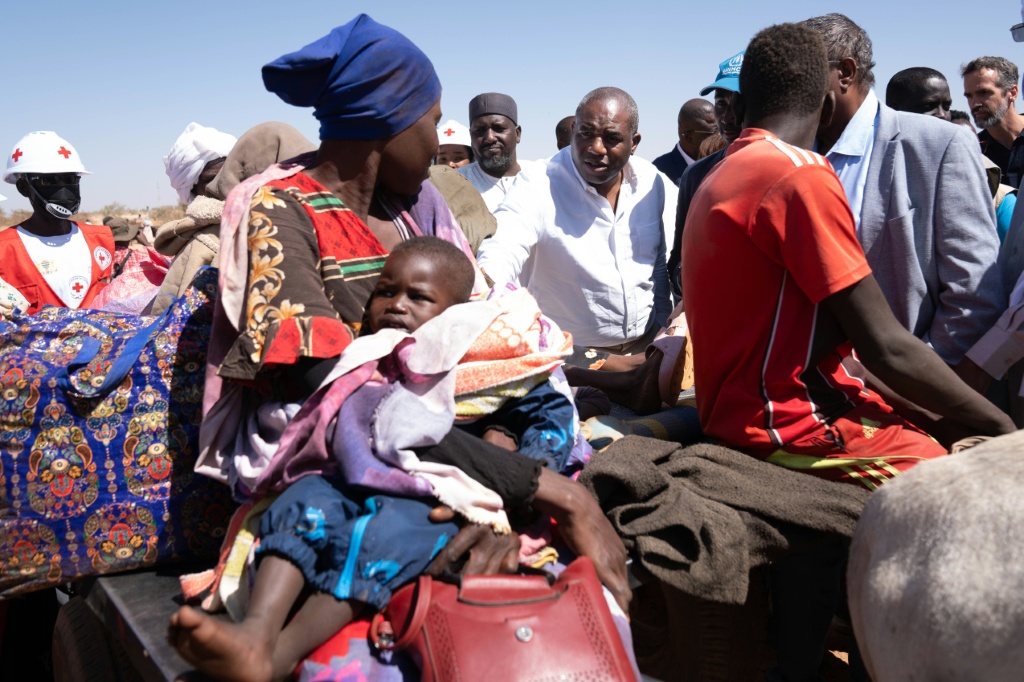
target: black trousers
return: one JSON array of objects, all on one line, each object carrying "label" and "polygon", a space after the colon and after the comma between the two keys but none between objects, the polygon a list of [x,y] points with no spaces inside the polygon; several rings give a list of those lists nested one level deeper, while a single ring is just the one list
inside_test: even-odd
[{"label": "black trousers", "polygon": [[[776,642],[777,664],[766,676],[772,682],[817,682],[822,679],[819,674],[824,652],[825,640],[834,615],[848,618],[845,584],[846,563],[848,552],[848,541],[841,538],[830,538],[810,547],[805,551],[775,562],[769,567],[769,584],[772,606],[772,619]],[[851,678],[854,682],[870,682],[855,643],[849,654]]]}]

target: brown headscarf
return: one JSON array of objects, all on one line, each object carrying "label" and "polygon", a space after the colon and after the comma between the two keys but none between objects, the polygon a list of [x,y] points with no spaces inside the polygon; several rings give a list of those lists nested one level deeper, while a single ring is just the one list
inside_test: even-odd
[{"label": "brown headscarf", "polygon": [[175,257],[154,302],[152,312],[156,315],[183,293],[200,267],[218,262],[220,222],[225,199],[232,189],[245,179],[260,173],[273,164],[318,148],[290,125],[277,122],[269,122],[255,126],[241,136],[227,157],[224,165],[212,182],[207,185],[206,196],[198,196],[187,206],[185,218],[166,223],[157,229],[154,247],[162,254]]},{"label": "brown headscarf", "polygon": [[230,191],[243,180],[261,172],[271,165],[317,149],[317,145],[311,142],[292,126],[279,122],[267,122],[255,126],[242,135],[227,157],[224,165],[213,181],[207,185],[207,195],[220,200],[225,200]]}]

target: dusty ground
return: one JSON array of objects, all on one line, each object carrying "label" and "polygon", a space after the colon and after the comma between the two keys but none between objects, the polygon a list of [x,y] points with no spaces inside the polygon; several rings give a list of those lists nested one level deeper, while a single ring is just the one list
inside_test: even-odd
[{"label": "dusty ground", "polygon": [[848,682],[850,678],[847,652],[852,642],[850,634],[833,629],[826,643],[826,654],[823,666],[823,675],[826,682]]}]

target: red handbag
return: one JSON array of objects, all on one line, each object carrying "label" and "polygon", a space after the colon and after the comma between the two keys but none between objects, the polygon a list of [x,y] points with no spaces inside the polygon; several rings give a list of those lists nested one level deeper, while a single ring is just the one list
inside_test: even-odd
[{"label": "red handbag", "polygon": [[582,556],[570,564],[552,585],[541,575],[475,575],[462,577],[460,586],[442,582],[424,576],[395,592],[384,612],[373,616],[369,639],[380,649],[409,650],[421,670],[423,682],[557,680],[561,679],[622,681],[636,679],[590,559]]}]

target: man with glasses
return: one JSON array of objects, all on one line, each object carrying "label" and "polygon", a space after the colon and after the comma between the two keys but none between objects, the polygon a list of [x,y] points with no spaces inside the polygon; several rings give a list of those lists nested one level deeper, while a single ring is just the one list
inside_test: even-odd
[{"label": "man with glasses", "polygon": [[687,167],[693,164],[699,156],[700,144],[717,130],[712,103],[704,99],[696,98],[688,101],[681,107],[677,118],[678,134],[678,144],[671,150],[652,161],[656,168],[667,176],[675,185],[679,185],[680,178]]},{"label": "man with glasses", "polygon": [[[835,114],[819,126],[816,151],[829,159],[845,191],[868,263],[897,320],[916,336],[928,343],[947,364],[956,367],[964,360],[965,352],[989,329],[1006,306],[1007,295],[996,263],[999,245],[991,199],[976,139],[965,129],[928,116],[896,111],[879,102],[872,89],[874,82],[871,40],[861,27],[842,14],[829,14],[802,22],[822,35],[828,54],[832,95],[835,99]],[[965,373],[973,369],[969,360],[962,369]]]},{"label": "man with glasses", "polygon": [[31,202],[33,214],[21,224],[0,232],[0,277],[20,292],[29,303],[27,313],[33,314],[46,304],[72,308],[86,307],[105,286],[111,274],[114,246],[112,233],[107,226],[75,222],[69,219],[78,211],[81,200],[79,183],[82,175],[87,174],[75,148],[54,132],[41,131],[27,134],[15,144],[7,158],[4,181],[15,185],[18,191]]}]

